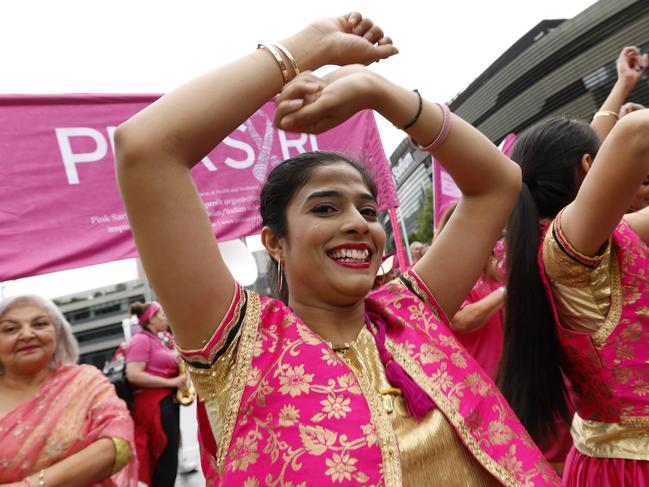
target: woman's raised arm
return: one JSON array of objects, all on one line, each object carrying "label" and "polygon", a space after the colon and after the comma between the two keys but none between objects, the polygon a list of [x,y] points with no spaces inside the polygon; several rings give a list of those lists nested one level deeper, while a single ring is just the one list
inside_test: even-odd
[{"label": "woman's raised arm", "polygon": [[649,63],[649,55],[645,54],[641,54],[638,48],[634,46],[628,46],[623,48],[617,60],[617,79],[611,91],[591,122],[591,126],[598,136],[602,141],[606,138],[616,123],[618,119],[622,117],[621,109],[626,99],[633,90],[643,75],[647,68]]},{"label": "woman's raised arm", "polygon": [[[242,58],[206,74],[169,93],[118,127],[115,136],[118,181],[140,257],[147,274],[172,323],[177,342],[183,348],[198,348],[212,333],[226,312],[233,295],[234,282],[219,253],[211,225],[190,174],[190,169],[259,108],[281,90],[285,78],[274,56],[265,49],[259,49]],[[396,50],[380,28],[357,13],[315,21],[300,32],[280,42],[292,54],[300,70],[313,70],[325,64],[369,63],[395,54]],[[280,52],[289,74],[293,75],[290,59]]]},{"label": "woman's raised arm", "polygon": [[[339,123],[360,109],[373,108],[397,127],[409,127],[405,130],[414,140],[428,145],[448,128],[448,134],[432,152],[456,181],[463,193],[463,197],[448,225],[414,269],[434,294],[447,316],[453,316],[472,288],[483,269],[486,261],[504,227],[517,198],[521,183],[520,169],[480,132],[458,117],[446,113],[439,105],[423,100],[414,92],[396,85],[363,67],[349,66],[324,77],[316,95],[305,95],[308,85],[317,83],[308,75],[286,87],[278,99],[277,124],[283,129],[313,132],[321,132]],[[301,100],[298,108],[290,106],[295,100]]]},{"label": "woman's raised arm", "polygon": [[595,256],[609,238],[627,210],[638,188],[649,173],[649,110],[645,109],[631,113],[618,122],[602,144],[582,184],[574,201],[563,211],[561,219],[562,230],[566,238],[577,251],[588,256]]}]

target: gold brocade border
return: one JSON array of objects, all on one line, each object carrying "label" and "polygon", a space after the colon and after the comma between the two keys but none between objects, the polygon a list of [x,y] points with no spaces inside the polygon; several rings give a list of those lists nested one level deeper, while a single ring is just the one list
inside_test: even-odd
[{"label": "gold brocade border", "polygon": [[593,458],[610,458],[631,459],[645,461],[649,460],[649,417],[633,416],[623,416],[619,423],[609,423],[583,419],[575,413],[571,429],[574,446],[580,453]]},{"label": "gold brocade border", "polygon": [[[438,319],[442,320],[444,324],[448,324],[450,320],[448,318],[437,301],[434,295],[425,285],[421,278],[413,269],[404,274],[402,277],[408,281],[411,285],[415,295],[421,299],[424,303],[433,313]],[[403,287],[408,287],[402,282],[398,283]]]},{"label": "gold brocade border", "polygon": [[[630,425],[631,426],[638,426],[645,427],[649,428],[649,416],[622,416],[620,423],[624,426]],[[648,454],[649,456],[649,451]]]},{"label": "gold brocade border", "polygon": [[408,354],[402,347],[396,344],[386,337],[386,346],[394,358],[425,392],[426,391],[435,402],[437,406],[451,423],[461,436],[464,443],[482,466],[504,485],[514,487],[522,485],[505,469],[490,456],[483,451],[476,439],[472,436],[465,423],[463,418],[450,403],[447,396],[441,392],[431,379],[425,374],[421,368]]},{"label": "gold brocade border", "polygon": [[233,369],[234,373],[231,392],[228,399],[223,420],[223,431],[222,440],[217,446],[216,465],[218,473],[222,473],[227,453],[229,449],[245,386],[251,368],[253,353],[255,348],[260,315],[260,299],[258,293],[247,291],[248,301],[246,315],[242,327],[237,356]]},{"label": "gold brocade border", "polygon": [[[227,340],[232,329],[238,322],[242,306],[247,302],[243,295],[246,291],[237,285],[232,300],[224,317],[222,322],[217,326],[211,336],[204,341],[201,348],[197,349],[182,349],[177,346],[178,351],[185,361],[189,363],[194,362],[209,366],[213,365],[215,355],[224,347]],[[205,350],[210,344],[214,338],[218,333],[222,333],[218,343],[211,347],[209,354],[205,355]],[[236,309],[232,310],[236,302]],[[225,322],[229,317],[229,322]]]},{"label": "gold brocade border", "polygon": [[[402,487],[402,475],[398,443],[391,423],[385,412],[382,402],[379,401],[379,396],[377,392],[370,383],[367,377],[367,373],[363,371],[357,374],[353,366],[345,364],[348,368],[355,376],[369,407],[372,419],[376,426],[379,446],[382,455],[384,483],[385,487]],[[362,363],[360,363],[363,370],[364,370]]]},{"label": "gold brocade border", "polygon": [[[433,309],[434,304],[430,301],[428,292],[420,286],[418,281],[416,277],[411,275],[415,273],[411,269],[408,273],[401,276],[408,281],[411,285],[415,294],[430,308]],[[405,284],[399,283],[401,286],[405,287]]]},{"label": "gold brocade border", "polygon": [[611,302],[609,312],[604,323],[596,332],[591,335],[591,339],[594,346],[598,349],[602,349],[606,341],[620,321],[622,310],[622,297],[621,274],[619,261],[614,246],[611,250],[610,266],[611,270]]}]

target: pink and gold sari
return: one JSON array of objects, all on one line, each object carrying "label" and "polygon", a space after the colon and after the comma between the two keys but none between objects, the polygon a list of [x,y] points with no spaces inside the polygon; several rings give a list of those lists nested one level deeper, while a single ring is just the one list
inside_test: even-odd
[{"label": "pink and gold sari", "polygon": [[[97,368],[86,365],[65,364],[58,367],[43,384],[35,396],[0,419],[0,484],[21,481],[26,477],[59,462],[83,449],[102,438],[117,439],[116,444],[128,444],[131,452],[135,451],[133,443],[133,425],[126,406],[116,395],[113,387]],[[137,485],[137,463],[134,453],[127,465],[110,477],[91,486],[93,487],[133,487]],[[122,460],[119,455],[129,454],[116,448],[116,465]]]}]

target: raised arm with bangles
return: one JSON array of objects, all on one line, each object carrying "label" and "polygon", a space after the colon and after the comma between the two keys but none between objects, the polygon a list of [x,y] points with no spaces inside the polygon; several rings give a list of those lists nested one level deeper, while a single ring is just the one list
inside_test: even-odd
[{"label": "raised arm with bangles", "polygon": [[[334,484],[343,481],[373,485],[555,485],[559,482],[488,377],[454,339],[444,316],[453,314],[468,294],[503,227],[520,187],[520,171],[488,139],[442,106],[431,103],[360,66],[398,53],[379,26],[355,12],[335,19],[319,19],[295,35],[265,47],[193,81],[167,95],[117,129],[118,179],[142,262],[170,319],[199,396],[199,432],[203,450],[203,466],[209,485]],[[270,174],[261,193],[262,240],[276,267],[279,300],[238,287],[223,263],[209,222],[188,169],[278,92],[276,125],[285,130],[319,133],[341,123],[361,109],[374,109],[421,144],[427,144],[465,193],[446,233],[405,276],[371,292],[387,238],[377,216],[377,191],[371,177],[361,165],[343,155],[325,152],[305,153],[279,164]],[[345,66],[319,79],[309,71],[328,63]]]}]

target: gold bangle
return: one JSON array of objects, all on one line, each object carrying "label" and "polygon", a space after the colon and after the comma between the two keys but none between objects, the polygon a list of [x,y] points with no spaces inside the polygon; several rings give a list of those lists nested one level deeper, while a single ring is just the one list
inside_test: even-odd
[{"label": "gold bangle", "polygon": [[296,77],[300,74],[300,70],[294,57],[288,50],[288,49],[281,44],[277,43],[273,44],[273,46],[277,48],[285,54],[285,55],[289,60],[293,68],[294,72],[294,77]]},{"label": "gold bangle", "polygon": [[289,75],[288,70],[286,64],[281,56],[277,50],[271,45],[261,44],[261,43],[256,47],[259,49],[265,49],[272,54],[276,61],[280,69],[283,78],[284,84],[288,83],[290,79],[289,80]]},{"label": "gold bangle", "polygon": [[594,114],[593,119],[600,117],[607,116],[614,117],[617,121],[619,118],[618,114],[612,111],[606,110],[601,110],[603,111],[599,111]]}]

